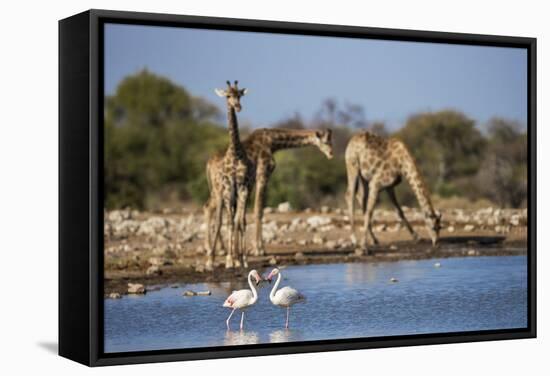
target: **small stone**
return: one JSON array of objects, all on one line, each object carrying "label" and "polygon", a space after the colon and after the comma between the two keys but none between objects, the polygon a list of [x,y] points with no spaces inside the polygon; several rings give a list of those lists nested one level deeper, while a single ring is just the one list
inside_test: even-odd
[{"label": "small stone", "polygon": [[510,218],[510,224],[513,226],[519,226],[520,222],[520,218],[518,214],[514,215]]},{"label": "small stone", "polygon": [[304,246],[308,244],[308,240],[306,239],[302,239],[298,241],[298,245]]},{"label": "small stone", "polygon": [[327,225],[331,223],[331,218],[322,216],[312,216],[307,219],[307,224],[311,227],[315,228],[316,227]]},{"label": "small stone", "polygon": [[467,251],[467,255],[469,256],[473,256],[477,255],[477,251],[474,249],[470,249]]},{"label": "small stone", "polygon": [[269,261],[269,264],[273,266],[273,265],[277,265],[277,258],[274,256],[272,256]]},{"label": "small stone", "polygon": [[116,292],[113,292],[108,295],[110,299],[120,299],[122,298],[121,294],[120,294]]},{"label": "small stone", "polygon": [[274,209],[270,207],[265,207],[263,210],[264,214],[272,214],[274,211]]},{"label": "small stone", "polygon": [[315,234],[313,238],[313,244],[317,245],[321,245],[324,244],[326,239],[322,236],[318,234]]},{"label": "small stone", "polygon": [[211,295],[211,291],[209,290],[205,291],[202,291],[196,292],[196,295],[199,296],[209,296]]},{"label": "small stone", "polygon": [[146,274],[149,275],[161,275],[162,273],[162,271],[159,266],[155,265],[151,265],[146,271]]},{"label": "small stone", "polygon": [[197,295],[197,293],[193,291],[189,290],[184,291],[182,294],[184,296],[193,296]]},{"label": "small stone", "polygon": [[204,273],[205,271],[205,266],[201,264],[196,264],[195,267],[195,271],[199,273]]},{"label": "small stone", "polygon": [[434,264],[435,269],[436,268],[437,268],[441,267],[441,263],[437,262]]},{"label": "small stone", "polygon": [[398,281],[398,279],[394,277],[392,277],[391,279],[390,277],[390,282],[395,283],[399,282]]},{"label": "small stone", "polygon": [[321,213],[326,214],[330,212],[331,211],[330,207],[326,206],[322,206],[321,209]]},{"label": "small stone", "polygon": [[464,231],[468,232],[472,232],[475,228],[475,226],[471,224],[468,224],[464,226]]},{"label": "small stone", "polygon": [[381,225],[377,225],[374,229],[375,232],[384,232],[386,229],[386,224],[379,224]]},{"label": "small stone", "polygon": [[291,206],[289,202],[283,202],[278,205],[277,210],[280,213],[288,213],[292,210]]},{"label": "small stone", "polygon": [[170,286],[171,288],[175,289],[179,288],[179,285],[178,284],[174,284]]},{"label": "small stone", "polygon": [[327,241],[326,243],[326,247],[330,249],[333,249],[337,247],[337,243],[338,242],[330,240],[332,241]]},{"label": "small stone", "polygon": [[144,286],[143,284],[135,283],[128,283],[128,294],[145,294],[146,291]]},{"label": "small stone", "polygon": [[449,226],[448,228],[447,226],[447,231],[451,233],[453,233],[455,230],[454,226]]},{"label": "small stone", "polygon": [[301,252],[297,252],[294,256],[295,259],[303,259],[305,257],[303,253]]},{"label": "small stone", "polygon": [[394,244],[390,245],[389,249],[393,251],[399,250],[397,249],[399,248],[395,245]]}]

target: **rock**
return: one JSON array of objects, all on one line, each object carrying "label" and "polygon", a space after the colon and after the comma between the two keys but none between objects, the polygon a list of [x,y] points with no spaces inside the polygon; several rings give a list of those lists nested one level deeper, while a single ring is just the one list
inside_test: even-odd
[{"label": "rock", "polygon": [[204,273],[205,271],[205,266],[201,264],[196,264],[194,268],[196,272],[200,273]]},{"label": "rock", "polygon": [[301,252],[297,252],[294,256],[295,259],[303,259],[305,257],[303,253]]},{"label": "rock", "polygon": [[309,243],[307,239],[302,239],[298,241],[298,245],[304,246],[308,244]]},{"label": "rock", "polygon": [[400,223],[397,223],[394,225],[386,228],[386,231],[391,232],[397,232],[399,231],[401,227]]},{"label": "rock", "polygon": [[152,265],[146,270],[146,274],[149,275],[161,275],[162,273],[162,271],[158,265]]},{"label": "rock", "polygon": [[454,226],[448,226],[447,229],[448,232],[453,233],[455,230]]},{"label": "rock", "polygon": [[111,299],[120,299],[122,298],[121,294],[120,294],[116,292],[113,292],[108,295],[108,297]]},{"label": "rock", "polygon": [[135,283],[128,283],[128,291],[127,289],[128,294],[145,294],[146,291],[144,286],[143,284]]},{"label": "rock", "polygon": [[437,262],[434,264],[435,269],[436,268],[437,268],[441,267],[441,263]]},{"label": "rock", "polygon": [[392,277],[391,279],[390,277],[390,282],[395,283],[399,282],[398,281],[398,279],[394,277]]},{"label": "rock", "polygon": [[277,263],[277,258],[274,256],[272,256],[269,260],[269,264],[273,266],[276,265],[277,265],[278,261]]},{"label": "rock", "polygon": [[357,236],[356,238],[355,234],[353,234],[350,236],[350,240],[352,243],[352,245],[356,245],[357,243]]},{"label": "rock", "polygon": [[331,210],[330,207],[326,206],[322,206],[321,209],[321,213],[326,214],[330,213]]},{"label": "rock", "polygon": [[274,211],[274,209],[270,207],[265,207],[263,210],[264,214],[272,214]]},{"label": "rock", "polygon": [[159,257],[150,257],[148,260],[149,264],[152,266],[160,266],[169,265],[173,264],[173,262],[169,260]]},{"label": "rock", "polygon": [[313,244],[317,245],[321,245],[325,243],[326,239],[322,236],[318,234],[315,234],[313,238]]},{"label": "rock", "polygon": [[205,291],[202,291],[196,292],[196,295],[199,296],[209,296],[211,295],[211,291],[209,290]]},{"label": "rock", "polygon": [[390,245],[389,249],[393,251],[399,250],[397,249],[399,248],[395,245],[394,244]]},{"label": "rock", "polygon": [[477,251],[474,249],[470,249],[467,251],[467,255],[470,256],[475,256],[477,255]]},{"label": "rock", "polygon": [[174,284],[170,286],[171,288],[175,289],[179,288],[179,285],[178,284]]},{"label": "rock", "polygon": [[330,249],[334,249],[338,247],[338,245],[336,241],[334,241],[330,240],[332,241],[327,241],[326,243],[326,247]]},{"label": "rock", "polygon": [[322,216],[310,216],[306,221],[309,226],[314,228],[317,227],[330,224],[331,222],[331,218]]},{"label": "rock", "polygon": [[303,211],[306,213],[310,213],[314,211],[310,208],[307,208]]},{"label": "rock", "polygon": [[510,220],[510,224],[513,226],[519,226],[520,222],[520,216],[516,214],[515,214],[511,216]]},{"label": "rock", "polygon": [[291,226],[293,227],[297,227],[302,224],[303,224],[303,222],[302,218],[294,218],[291,222]]},{"label": "rock", "polygon": [[335,226],[331,224],[330,224],[319,227],[318,230],[321,232],[329,232],[334,230],[335,228]]},{"label": "rock", "polygon": [[277,210],[280,213],[288,213],[292,210],[291,206],[289,202],[283,202],[278,205]]},{"label": "rock", "polygon": [[163,234],[167,231],[169,223],[166,219],[159,217],[152,217],[141,223],[137,232],[139,236],[140,235],[152,236],[158,234]]},{"label": "rock", "polygon": [[374,229],[375,232],[382,232],[386,230],[386,224],[379,224],[381,225],[377,225]]},{"label": "rock", "polygon": [[196,296],[197,294],[196,292],[189,290],[187,290],[182,293],[183,296]]},{"label": "rock", "polygon": [[464,226],[464,231],[468,232],[472,232],[475,228],[475,226],[471,224],[468,224]]}]

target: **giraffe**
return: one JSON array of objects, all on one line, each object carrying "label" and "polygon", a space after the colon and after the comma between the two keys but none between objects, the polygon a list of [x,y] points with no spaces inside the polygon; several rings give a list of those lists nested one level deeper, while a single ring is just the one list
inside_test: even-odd
[{"label": "giraffe", "polygon": [[[247,155],[254,165],[256,173],[255,178],[255,204],[254,209],[255,229],[254,256],[265,255],[262,233],[262,226],[263,210],[265,203],[266,190],[268,181],[276,166],[274,155],[279,150],[309,146],[315,146],[329,159],[333,158],[332,141],[332,133],[330,129],[324,130],[303,130],[273,128],[269,129],[257,129],[244,141],[243,145]],[[217,210],[215,197],[219,195],[221,187],[219,176],[223,166],[223,154],[218,154],[209,159],[207,166],[207,174],[211,196],[204,208],[207,231],[205,247],[210,261],[207,261],[207,265],[211,265],[214,256],[216,243],[212,245],[211,236],[211,216]]]},{"label": "giraffe", "polygon": [[395,207],[399,217],[413,238],[418,241],[418,236],[406,218],[395,194],[395,188],[401,181],[404,176],[414,193],[425,218],[425,223],[434,247],[438,243],[441,215],[433,209],[428,189],[412,156],[403,142],[394,138],[386,139],[368,132],[363,132],[353,136],[348,143],[345,153],[345,157],[348,181],[346,196],[348,204],[352,232],[354,232],[354,203],[356,198],[361,206],[364,214],[364,240],[362,246],[358,253],[368,252],[367,242],[369,234],[374,244],[378,244],[371,225],[374,208],[380,191],[386,190],[392,203]]},{"label": "giraffe", "polygon": [[[248,267],[244,243],[245,239],[246,223],[245,213],[249,193],[251,189],[254,177],[254,166],[247,156],[240,139],[236,113],[241,111],[240,98],[246,94],[247,89],[239,89],[237,80],[232,87],[227,80],[227,90],[218,89],[214,90],[218,96],[226,98],[227,108],[228,126],[230,137],[230,144],[221,161],[221,168],[214,181],[209,179],[209,185],[212,186],[214,182],[221,184],[221,188],[212,198],[216,206],[215,238],[214,244],[219,236],[222,222],[221,218],[223,206],[227,211],[229,245],[225,265],[227,269],[241,266]],[[212,267],[212,259],[209,254],[208,268]],[[238,259],[234,260],[235,255]]]}]

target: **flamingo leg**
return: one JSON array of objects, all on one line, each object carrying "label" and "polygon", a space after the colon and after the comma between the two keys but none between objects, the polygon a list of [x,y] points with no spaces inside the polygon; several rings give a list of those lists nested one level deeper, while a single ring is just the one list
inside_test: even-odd
[{"label": "flamingo leg", "polygon": [[244,318],[244,311],[242,311],[241,321],[240,325],[240,329],[243,330]]},{"label": "flamingo leg", "polygon": [[227,320],[226,321],[227,330],[230,330],[230,328],[229,324],[230,320],[236,309],[234,308],[231,312]]},{"label": "flamingo leg", "polygon": [[286,322],[285,328],[288,329],[289,327],[289,317],[290,307],[287,307],[287,311]]}]

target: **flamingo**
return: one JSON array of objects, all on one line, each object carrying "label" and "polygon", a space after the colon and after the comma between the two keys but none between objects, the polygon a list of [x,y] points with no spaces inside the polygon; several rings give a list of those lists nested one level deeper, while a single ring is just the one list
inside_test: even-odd
[{"label": "flamingo", "polygon": [[270,273],[266,279],[271,283],[272,278],[276,275],[278,275],[276,282],[270,294],[270,299],[273,304],[287,309],[286,321],[285,328],[289,328],[289,314],[291,306],[297,303],[303,302],[306,300],[305,296],[293,288],[288,286],[284,287],[277,291],[277,289],[280,283],[282,274],[278,268],[274,268]]},{"label": "flamingo", "polygon": [[233,308],[226,322],[227,327],[228,331],[230,328],[229,323],[232,316],[237,309],[241,310],[242,314],[240,325],[240,329],[243,330],[244,316],[244,311],[251,306],[255,304],[258,298],[258,295],[254,285],[253,284],[251,278],[254,277],[257,286],[261,280],[260,274],[255,270],[251,270],[248,275],[248,283],[251,289],[252,290],[245,289],[234,291],[232,293],[225,301],[222,307]]}]

